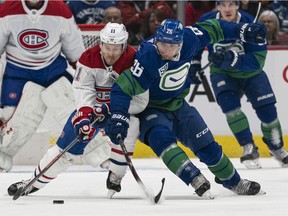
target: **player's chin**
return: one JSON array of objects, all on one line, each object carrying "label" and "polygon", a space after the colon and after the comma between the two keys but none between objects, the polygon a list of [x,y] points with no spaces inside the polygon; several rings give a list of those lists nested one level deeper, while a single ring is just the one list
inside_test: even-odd
[{"label": "player's chin", "polygon": [[119,58],[108,58],[110,59],[106,59],[106,63],[109,65],[114,65],[118,59]]},{"label": "player's chin", "polygon": [[173,56],[162,56],[162,59],[167,61],[172,60]]}]

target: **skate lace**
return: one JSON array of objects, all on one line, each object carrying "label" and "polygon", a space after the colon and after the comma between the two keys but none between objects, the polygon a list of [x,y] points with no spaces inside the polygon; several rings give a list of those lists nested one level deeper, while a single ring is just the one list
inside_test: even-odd
[{"label": "skate lace", "polygon": [[114,173],[112,171],[109,177],[110,182],[114,184],[120,185],[122,178]]},{"label": "skate lace", "polygon": [[282,160],[288,156],[288,154],[284,148],[279,148],[281,149],[275,150],[276,151],[271,150],[272,155],[278,159],[278,160]]},{"label": "skate lace", "polygon": [[208,182],[208,180],[203,176],[205,175],[199,174],[198,176],[194,177],[191,183],[192,187],[196,190],[202,185],[206,182]]},{"label": "skate lace", "polygon": [[253,154],[255,147],[255,145],[251,143],[248,144],[243,147],[244,148],[243,155],[244,157],[246,155]]},{"label": "skate lace", "polygon": [[237,194],[242,195],[244,195],[248,193],[251,183],[250,181],[245,179],[241,179],[237,186],[236,186],[234,190]]},{"label": "skate lace", "polygon": [[[28,185],[30,181],[28,180],[22,180],[22,181],[16,184],[17,188],[17,190],[22,189]],[[25,191],[24,195],[28,195],[30,192],[30,191],[35,187],[31,186]]]}]

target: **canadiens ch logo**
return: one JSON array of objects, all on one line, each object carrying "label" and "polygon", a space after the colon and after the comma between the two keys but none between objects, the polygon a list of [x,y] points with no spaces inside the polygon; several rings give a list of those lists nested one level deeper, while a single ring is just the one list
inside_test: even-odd
[{"label": "canadiens ch logo", "polygon": [[31,51],[35,51],[40,50],[45,48],[49,45],[47,40],[48,40],[49,35],[47,31],[35,29],[29,29],[22,31],[18,36],[18,41],[21,46],[22,47],[27,50]]}]

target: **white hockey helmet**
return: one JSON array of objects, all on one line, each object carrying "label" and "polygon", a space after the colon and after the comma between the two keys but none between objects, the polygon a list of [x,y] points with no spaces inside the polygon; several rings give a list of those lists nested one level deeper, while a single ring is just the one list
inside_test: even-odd
[{"label": "white hockey helmet", "polygon": [[108,22],[105,26],[100,32],[100,41],[101,43],[114,44],[123,44],[123,50],[127,48],[128,33],[124,25],[122,24]]}]

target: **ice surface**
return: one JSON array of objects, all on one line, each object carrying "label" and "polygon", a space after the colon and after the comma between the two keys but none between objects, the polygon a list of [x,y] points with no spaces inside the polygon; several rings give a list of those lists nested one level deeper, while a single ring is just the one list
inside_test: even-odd
[{"label": "ice surface", "polygon": [[[169,171],[159,159],[133,159],[133,163],[140,177],[146,186],[150,188],[156,194],[160,190],[161,184],[161,179],[165,177],[166,181],[163,193],[164,198],[160,204],[154,205],[147,201],[130,171],[128,171],[122,182],[122,191],[114,196],[114,198],[110,200],[106,198],[107,191],[106,186],[107,171],[101,169],[88,166],[73,166],[59,176],[44,188],[37,192],[26,197],[21,197],[15,201],[7,194],[7,188],[13,183],[30,177],[34,167],[20,166],[15,166],[11,173],[0,173],[1,184],[0,187],[0,216],[50,216],[111,216],[115,215],[132,216],[143,215],[156,216],[189,216],[208,215],[219,216],[251,216],[267,216],[272,215],[277,216],[286,215],[288,207],[288,169],[281,168],[277,162],[270,158],[259,158],[263,168],[258,170],[247,170],[239,161],[239,159],[232,159],[233,163],[243,178],[258,181],[261,185],[263,190],[267,192],[267,195],[249,196],[238,196],[214,182],[213,177],[209,170],[201,163],[196,159],[192,159],[193,163],[199,167],[210,182],[212,186],[211,191],[216,198],[213,200],[204,200],[196,195],[192,187],[187,186]],[[53,200],[64,200],[65,204],[53,204]]]}]

